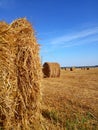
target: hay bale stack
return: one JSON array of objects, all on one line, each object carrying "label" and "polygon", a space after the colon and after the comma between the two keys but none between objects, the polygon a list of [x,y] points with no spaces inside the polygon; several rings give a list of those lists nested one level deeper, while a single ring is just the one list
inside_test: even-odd
[{"label": "hay bale stack", "polygon": [[65,71],[69,71],[70,69],[71,68],[65,67]]},{"label": "hay bale stack", "polygon": [[45,77],[60,77],[60,65],[57,63],[55,63],[45,62],[43,66],[43,72]]},{"label": "hay bale stack", "polygon": [[39,46],[37,43],[34,32],[30,23],[24,18],[13,21],[10,25],[9,25],[4,22],[0,22],[0,33],[0,123],[4,129],[9,130],[15,128],[15,130],[24,130],[29,129],[27,130],[33,129],[39,121],[40,119],[40,88],[42,75],[41,70],[41,65],[39,55]]}]

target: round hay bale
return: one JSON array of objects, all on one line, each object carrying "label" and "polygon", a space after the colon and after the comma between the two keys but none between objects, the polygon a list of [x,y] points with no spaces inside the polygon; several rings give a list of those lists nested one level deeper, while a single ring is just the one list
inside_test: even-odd
[{"label": "round hay bale", "polygon": [[87,71],[88,70],[91,68],[87,67]]},{"label": "round hay bale", "polygon": [[69,71],[71,69],[67,67],[66,66],[65,71]]},{"label": "round hay bale", "polygon": [[3,26],[3,29],[0,28],[0,120],[2,123],[2,127],[7,130],[9,130],[15,128],[15,130],[29,130],[36,129],[35,127],[37,126],[40,121],[40,98],[41,100],[40,88],[42,75],[41,66],[39,55],[39,46],[37,43],[32,25],[24,18],[13,21],[10,25],[7,25]]},{"label": "round hay bale", "polygon": [[75,67],[70,67],[70,71],[76,70],[75,69]]},{"label": "round hay bale", "polygon": [[43,72],[45,77],[60,77],[60,65],[57,63],[55,63],[45,62],[43,66]]},{"label": "round hay bale", "polygon": [[71,68],[65,67],[65,71],[69,71],[70,69]]},{"label": "round hay bale", "polygon": [[86,70],[86,67],[82,67],[81,70]]},{"label": "round hay bale", "polygon": [[73,71],[73,68],[71,66],[70,71]]}]

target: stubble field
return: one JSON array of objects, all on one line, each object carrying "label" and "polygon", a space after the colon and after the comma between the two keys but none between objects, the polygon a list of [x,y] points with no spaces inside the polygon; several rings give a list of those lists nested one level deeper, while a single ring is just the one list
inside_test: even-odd
[{"label": "stubble field", "polygon": [[70,70],[64,71],[66,70],[61,70],[61,74],[60,78],[43,78],[42,85],[42,114],[44,118],[45,122],[43,124],[46,130],[91,130],[98,130],[98,70],[97,68],[93,68],[89,70],[84,70],[76,69],[73,71],[68,71]]}]

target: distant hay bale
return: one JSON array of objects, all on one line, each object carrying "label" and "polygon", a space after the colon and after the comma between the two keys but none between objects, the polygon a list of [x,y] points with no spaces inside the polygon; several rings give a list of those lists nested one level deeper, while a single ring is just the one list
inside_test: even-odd
[{"label": "distant hay bale", "polygon": [[81,67],[81,70],[85,70],[85,67]]},{"label": "distant hay bale", "polygon": [[89,70],[91,68],[87,67],[82,67],[81,70]]},{"label": "distant hay bale", "polygon": [[42,79],[41,65],[39,55],[39,46],[37,43],[34,32],[30,23],[24,18],[13,21],[10,25],[9,25],[4,22],[0,22],[0,128],[1,126],[6,130],[10,130],[14,128],[16,130],[31,130],[35,128],[36,124],[38,124],[38,123],[40,119],[40,97],[41,99],[40,93],[41,77]]},{"label": "distant hay bale", "polygon": [[55,63],[45,62],[43,66],[43,72],[45,77],[60,77],[60,65],[57,63]]},{"label": "distant hay bale", "polygon": [[70,69],[71,68],[65,67],[65,71],[69,71]]},{"label": "distant hay bale", "polygon": [[75,67],[70,67],[70,71],[76,70],[75,69]]},{"label": "distant hay bale", "polygon": [[70,71],[73,71],[73,68],[71,66]]}]

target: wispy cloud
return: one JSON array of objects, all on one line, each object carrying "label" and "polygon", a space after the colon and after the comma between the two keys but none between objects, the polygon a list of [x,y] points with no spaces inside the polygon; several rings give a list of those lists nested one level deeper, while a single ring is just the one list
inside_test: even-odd
[{"label": "wispy cloud", "polygon": [[95,27],[87,29],[82,29],[82,31],[73,31],[73,33],[57,37],[49,39],[45,39],[42,41],[41,52],[45,52],[45,54],[49,53],[50,51],[51,53],[58,50],[61,51],[63,47],[64,48],[70,48],[75,46],[79,46],[88,44],[92,44],[93,46],[93,44],[98,42],[98,27]]},{"label": "wispy cloud", "polygon": [[83,30],[76,33],[74,33],[70,35],[71,34],[62,36],[52,39],[51,41],[51,44],[62,44],[67,42],[71,42],[72,41],[81,39],[86,38],[90,36],[98,34],[98,27],[95,27],[95,28]]},{"label": "wispy cloud", "polygon": [[86,44],[90,44],[94,42],[98,42],[98,38],[92,38],[88,40],[88,39],[81,40],[76,43],[72,42],[72,43],[65,44],[65,46],[63,43],[62,47],[64,48],[68,48],[71,47],[78,46]]}]

